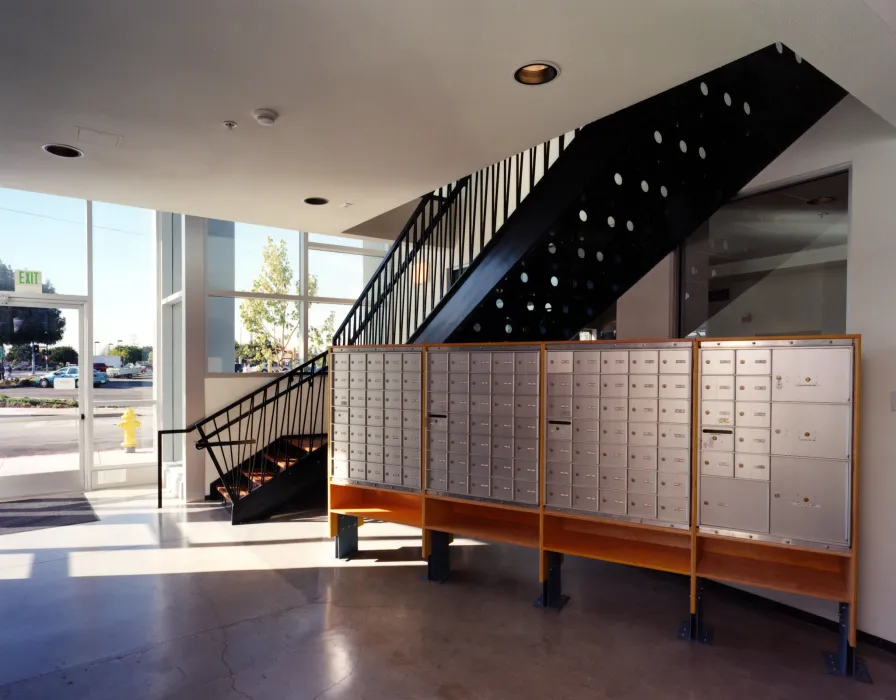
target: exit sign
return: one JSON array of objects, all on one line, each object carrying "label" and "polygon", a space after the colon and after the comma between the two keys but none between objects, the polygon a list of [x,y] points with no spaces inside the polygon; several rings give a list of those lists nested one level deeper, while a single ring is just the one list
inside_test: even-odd
[{"label": "exit sign", "polygon": [[15,292],[42,292],[42,273],[39,271],[23,270],[15,270]]}]

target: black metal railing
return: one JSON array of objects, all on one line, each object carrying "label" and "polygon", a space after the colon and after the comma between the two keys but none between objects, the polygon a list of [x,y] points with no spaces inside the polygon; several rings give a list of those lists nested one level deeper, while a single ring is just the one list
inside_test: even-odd
[{"label": "black metal railing", "polygon": [[506,221],[515,211],[576,136],[576,130],[524,151],[474,173],[423,197],[412,215],[334,336],[333,345],[380,344],[400,344],[409,342],[420,327],[452,287],[462,279],[466,270],[487,249]]},{"label": "black metal railing", "polygon": [[327,352],[315,357],[195,424],[199,437],[195,447],[207,450],[220,478],[221,494],[236,507],[240,500],[277,477],[311,453],[327,444],[326,397]]}]

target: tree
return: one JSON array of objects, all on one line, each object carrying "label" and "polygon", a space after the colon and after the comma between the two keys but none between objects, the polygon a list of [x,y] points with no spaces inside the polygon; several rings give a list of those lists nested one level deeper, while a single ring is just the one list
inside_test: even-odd
[{"label": "tree", "polygon": [[13,345],[7,350],[6,357],[7,362],[14,364],[31,361],[31,344],[26,345]]},{"label": "tree", "polygon": [[[299,302],[284,300],[258,299],[247,299],[240,304],[240,316],[243,326],[253,337],[249,344],[236,346],[237,356],[256,362],[277,362],[281,367],[285,358],[292,355],[291,349],[301,340],[297,337],[301,324],[301,308]],[[275,242],[269,235],[263,250],[262,270],[253,283],[251,291],[271,295],[301,295],[301,281],[295,274],[290,263],[285,239]],[[307,294],[312,297],[318,293],[318,278],[314,275],[309,275]],[[312,329],[309,335],[309,345],[314,332],[325,333],[326,325],[321,329]]]},{"label": "tree", "polygon": [[[66,321],[58,309],[18,307],[1,307],[0,312],[0,344],[28,345],[35,343],[51,345],[63,338]],[[13,267],[0,261],[0,291],[14,291],[15,281]],[[46,280],[42,286],[43,292],[49,294],[55,293],[55,288],[50,280]],[[28,357],[30,361],[30,350]]]},{"label": "tree", "polygon": [[121,356],[123,365],[134,363],[143,360],[143,348],[138,346],[130,345],[120,345],[113,348],[109,351],[109,355]]},{"label": "tree", "polygon": [[78,364],[78,353],[70,346],[57,346],[50,349],[49,356],[51,362],[61,365],[72,364]]},{"label": "tree", "polygon": [[332,345],[333,336],[336,330],[335,324],[336,316],[335,312],[331,311],[321,327],[310,327],[308,340],[309,346],[309,356],[312,357],[325,351]]}]

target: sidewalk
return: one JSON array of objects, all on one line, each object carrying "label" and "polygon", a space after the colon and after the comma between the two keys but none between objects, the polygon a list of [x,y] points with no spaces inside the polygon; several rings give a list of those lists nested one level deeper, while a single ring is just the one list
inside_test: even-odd
[{"label": "sidewalk", "polygon": [[[7,476],[16,476],[76,470],[79,468],[79,455],[76,451],[71,453],[31,455],[7,458],[0,457],[0,478]],[[106,468],[119,465],[125,467],[138,464],[155,463],[156,456],[154,450],[146,448],[138,448],[136,453],[127,453],[122,450],[109,450],[94,452],[94,466]]]}]

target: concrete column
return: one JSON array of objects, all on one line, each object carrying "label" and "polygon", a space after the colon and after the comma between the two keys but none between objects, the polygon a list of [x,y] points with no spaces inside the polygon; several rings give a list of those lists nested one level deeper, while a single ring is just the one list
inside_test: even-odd
[{"label": "concrete column", "polygon": [[[235,316],[236,300],[232,298],[216,297],[207,300],[207,372],[232,372],[235,359],[234,343],[235,333]],[[205,257],[207,278],[207,290],[233,290],[235,286],[235,226],[233,222],[208,219]]]},{"label": "concrete column", "polygon": [[659,339],[676,337],[677,275],[676,254],[672,253],[667,256],[622,296],[617,300],[617,340]]},{"label": "concrete column", "polygon": [[[183,287],[183,318],[184,370],[183,376],[184,396],[184,416],[186,426],[205,417],[205,379],[207,359],[206,348],[206,268],[205,259],[206,219],[201,217],[183,216],[183,258],[184,264]],[[205,471],[205,452],[187,448],[185,456],[186,501],[199,501],[204,499],[208,487]]]}]

